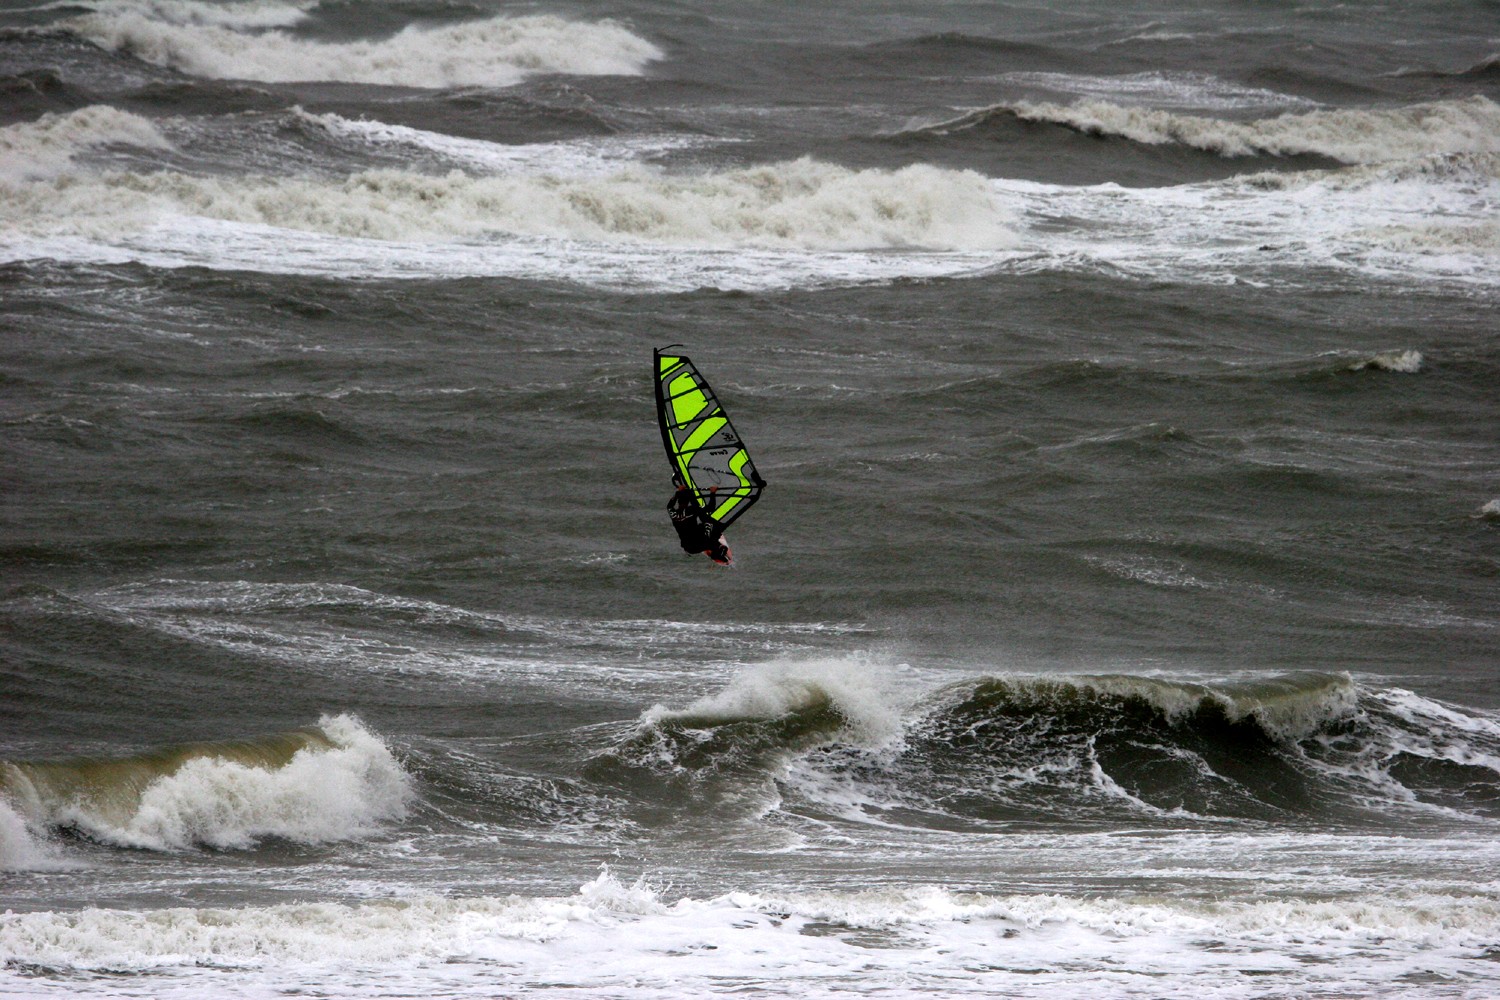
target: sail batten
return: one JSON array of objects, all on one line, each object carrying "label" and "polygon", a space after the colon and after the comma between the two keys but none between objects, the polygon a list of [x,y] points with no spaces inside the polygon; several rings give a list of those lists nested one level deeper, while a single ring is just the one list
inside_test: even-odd
[{"label": "sail batten", "polygon": [[687,356],[660,350],[655,352],[657,419],[673,475],[687,486],[703,516],[717,522],[721,530],[745,512],[758,499],[765,484],[713,390]]}]

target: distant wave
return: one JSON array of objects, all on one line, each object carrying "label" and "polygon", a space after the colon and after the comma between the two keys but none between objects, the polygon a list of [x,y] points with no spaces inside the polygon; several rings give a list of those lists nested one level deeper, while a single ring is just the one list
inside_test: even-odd
[{"label": "distant wave", "polygon": [[1480,95],[1464,99],[1374,110],[1318,110],[1246,121],[1240,121],[1181,114],[1152,108],[1121,105],[1100,100],[1083,100],[1067,105],[1021,102],[982,109],[916,130],[944,134],[974,127],[994,117],[1055,124],[1093,135],[1118,137],[1147,145],[1175,144],[1230,157],[1261,155],[1319,155],[1350,164],[1367,164],[1444,154],[1500,152],[1500,105]]},{"label": "distant wave", "polygon": [[870,249],[875,248],[973,249],[1005,247],[1013,242],[1008,213],[989,183],[978,174],[918,165],[896,170],[856,170],[806,159],[704,174],[675,175],[636,165],[602,177],[428,175],[399,170],[370,170],[343,179],[195,176],[172,172],[99,174],[13,187],[0,206],[0,223],[33,233],[72,233],[100,238],[120,237],[165,219],[190,216],[348,237],[403,241],[487,237],[506,234],[718,248]]},{"label": "distant wave", "polygon": [[680,135],[618,136],[520,144],[508,144],[464,138],[366,119],[352,120],[333,113],[312,114],[295,107],[290,114],[295,125],[320,132],[337,142],[353,142],[377,148],[390,147],[441,156],[444,160],[487,173],[517,173],[525,171],[555,175],[601,174],[618,171],[646,155],[704,144],[704,138]]},{"label": "distant wave", "polygon": [[365,836],[384,822],[403,817],[410,792],[405,775],[380,740],[349,716],[325,718],[318,728],[251,740],[186,745],[127,757],[0,762],[0,801],[24,821],[29,837],[17,840],[13,831],[0,842],[12,855],[0,858],[0,866],[30,867],[48,830],[70,829],[105,844],[154,850],[173,850],[205,845],[222,849],[250,847],[266,836],[306,843],[323,843]]},{"label": "distant wave", "polygon": [[97,14],[119,16],[133,15],[167,24],[190,26],[209,26],[240,30],[253,30],[291,27],[307,19],[309,10],[317,6],[320,0],[230,0],[226,2],[212,2],[208,0],[100,0],[94,3],[72,3],[68,0],[59,0],[52,6],[62,9],[90,6]]},{"label": "distant wave", "polygon": [[1146,711],[1167,726],[1189,728],[1206,724],[1250,725],[1264,737],[1278,741],[1297,741],[1352,713],[1357,702],[1357,688],[1346,675],[1311,673],[1268,678],[1239,684],[1208,685],[1131,675],[1081,675],[1073,677],[999,677],[981,681],[977,685],[959,684],[951,692],[959,698],[939,710],[946,723],[995,718],[997,713],[1044,712],[1060,716],[1078,713]]},{"label": "distant wave", "polygon": [[527,76],[546,73],[635,75],[664,54],[654,45],[613,21],[576,22],[549,15],[502,17],[438,27],[409,26],[388,39],[322,43],[283,31],[306,16],[301,8],[285,4],[255,3],[222,7],[202,2],[101,2],[94,12],[63,23],[65,27],[106,50],[128,53],[146,62],[195,76],[270,82],[327,81],[432,88],[512,85]]},{"label": "distant wave", "polygon": [[1055,92],[1096,98],[1133,99],[1159,109],[1166,107],[1225,110],[1256,108],[1267,109],[1315,106],[1314,101],[1262,88],[1242,86],[1207,73],[1155,71],[1116,75],[1096,75],[1042,71],[1022,71],[1003,74],[999,79],[1006,82]]},{"label": "distant wave", "polygon": [[1404,69],[1391,75],[1402,77],[1408,77],[1486,81],[1500,80],[1500,52],[1489,56],[1470,66],[1458,71],[1447,71],[1424,69]]}]

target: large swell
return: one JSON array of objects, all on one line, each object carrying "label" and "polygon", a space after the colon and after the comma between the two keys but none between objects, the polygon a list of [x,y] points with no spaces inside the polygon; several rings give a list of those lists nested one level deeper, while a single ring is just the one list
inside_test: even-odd
[{"label": "large swell", "polygon": [[746,672],[723,691],[682,709],[649,711],[639,731],[592,763],[590,774],[624,775],[655,792],[660,785],[743,808],[747,782],[762,780],[766,802],[847,820],[939,830],[997,831],[1009,828],[1212,823],[1226,820],[1342,826],[1493,821],[1500,784],[1500,729],[1488,715],[1467,715],[1400,689],[1362,689],[1347,676],[1307,674],[1240,682],[1192,683],[1134,675],[986,677],[920,692],[912,703],[899,708],[864,664],[774,664]]},{"label": "large swell", "polygon": [[[1229,822],[1328,830],[1457,830],[1500,821],[1500,724],[1491,715],[1437,703],[1403,689],[1360,684],[1344,674],[1302,674],[1237,681],[1194,682],[1138,675],[985,675],[938,686],[907,668],[849,659],[790,659],[742,669],[725,687],[678,707],[657,704],[631,726],[584,727],[545,739],[565,756],[529,778],[503,744],[477,755],[440,739],[406,748],[400,765],[379,738],[348,716],[278,735],[58,760],[11,759],[3,764],[8,866],[46,866],[67,857],[56,836],[157,851],[250,849],[269,837],[305,845],[376,836],[406,818],[415,794],[422,810],[461,827],[501,825],[523,836],[557,837],[587,816],[595,837],[633,837],[632,831],[716,814],[730,822],[780,822],[813,837],[823,824],[870,824],[912,832],[989,834],[1037,829],[1106,830],[1121,826],[1212,829]],[[544,789],[552,805],[540,810],[515,796]]]}]

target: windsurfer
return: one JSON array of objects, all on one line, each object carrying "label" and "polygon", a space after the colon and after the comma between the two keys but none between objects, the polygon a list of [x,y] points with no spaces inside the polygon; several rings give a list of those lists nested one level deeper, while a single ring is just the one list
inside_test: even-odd
[{"label": "windsurfer", "polygon": [[[695,501],[692,492],[679,478],[674,477],[676,491],[668,505],[668,513],[684,551],[690,554],[703,553],[719,565],[729,565],[731,561],[730,550],[721,537],[721,530],[717,523],[705,513]],[[716,486],[709,490],[710,498],[718,491]]]}]

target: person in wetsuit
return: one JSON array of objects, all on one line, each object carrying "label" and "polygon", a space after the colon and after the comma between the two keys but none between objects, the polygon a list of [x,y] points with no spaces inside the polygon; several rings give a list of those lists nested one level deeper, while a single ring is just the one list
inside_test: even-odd
[{"label": "person in wetsuit", "polygon": [[[702,553],[718,564],[728,565],[731,558],[729,548],[722,540],[718,524],[706,515],[694,500],[692,492],[679,480],[674,480],[677,488],[668,505],[668,513],[684,551],[690,554]],[[715,487],[710,489],[710,497],[717,491]]]}]

